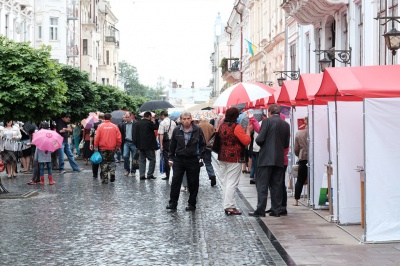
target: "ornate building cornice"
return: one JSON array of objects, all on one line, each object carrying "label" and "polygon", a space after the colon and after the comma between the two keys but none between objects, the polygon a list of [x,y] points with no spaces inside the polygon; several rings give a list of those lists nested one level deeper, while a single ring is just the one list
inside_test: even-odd
[{"label": "ornate building cornice", "polygon": [[321,21],[328,15],[332,15],[342,8],[348,4],[348,0],[286,0],[282,5],[282,7],[288,15],[294,18],[298,23],[303,25],[307,25],[311,24],[316,25]]}]

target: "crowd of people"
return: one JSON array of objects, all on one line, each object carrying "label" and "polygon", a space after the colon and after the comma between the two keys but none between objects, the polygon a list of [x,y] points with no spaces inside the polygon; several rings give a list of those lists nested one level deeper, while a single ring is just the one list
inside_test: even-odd
[{"label": "crowd of people", "polygon": [[[268,113],[257,120],[251,112],[245,112],[245,125],[239,120],[240,111],[235,107],[228,108],[224,116],[216,121],[194,120],[190,112],[182,112],[179,118],[179,123],[169,118],[167,111],[162,111],[159,117],[151,112],[143,112],[143,119],[137,120],[131,112],[127,111],[119,124],[111,124],[111,113],[97,113],[99,120],[89,129],[78,124],[72,127],[70,122],[71,116],[65,112],[52,123],[44,121],[37,128],[29,123],[30,127],[13,121],[5,121],[4,126],[0,128],[0,143],[1,157],[6,166],[8,178],[15,178],[18,172],[17,162],[21,162],[20,172],[33,174],[28,184],[44,184],[45,167],[47,166],[49,185],[55,184],[52,173],[55,169],[61,174],[65,173],[64,154],[74,172],[82,171],[76,163],[75,158],[82,158],[87,166],[94,152],[99,152],[102,159],[100,163],[91,162],[93,178],[98,178],[100,173],[101,183],[107,184],[116,180],[116,161],[123,161],[124,175],[136,177],[138,169],[139,180],[151,180],[160,177],[171,182],[169,203],[166,208],[170,210],[177,209],[182,184],[186,184],[189,194],[188,203],[185,210],[192,211],[196,210],[200,169],[204,165],[212,187],[216,185],[216,176],[212,163],[211,140],[217,138],[219,143],[218,151],[219,171],[222,180],[223,194],[223,207],[226,215],[240,215],[235,200],[235,193],[243,173],[250,173],[250,184],[256,184],[258,202],[254,212],[249,213],[250,216],[265,216],[265,212],[276,217],[286,214],[287,196],[285,182],[285,174],[288,162],[290,127],[281,114],[279,105],[271,104],[268,109]],[[297,205],[304,183],[307,178],[307,129],[297,132],[295,140],[295,152],[299,159],[299,177],[296,184],[295,201],[293,205]],[[39,129],[52,129],[62,136],[62,145],[54,152],[38,149],[32,143],[32,134]],[[164,175],[155,174],[157,150],[159,150]],[[266,211],[268,190],[271,194],[271,208]],[[119,153],[124,158],[117,159]]]}]

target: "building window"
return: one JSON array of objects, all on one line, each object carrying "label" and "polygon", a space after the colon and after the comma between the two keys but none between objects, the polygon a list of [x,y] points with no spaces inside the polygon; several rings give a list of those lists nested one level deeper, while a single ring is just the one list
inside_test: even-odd
[{"label": "building window", "polygon": [[364,66],[363,57],[363,22],[362,5],[357,5],[357,13],[356,18],[358,27],[357,38],[357,45],[359,53],[358,54],[355,59],[356,59],[356,65],[362,66],[363,64]]},{"label": "building window", "polygon": [[106,54],[106,65],[110,65],[109,55],[109,51],[107,49]]},{"label": "building window", "polygon": [[38,27],[38,39],[42,39],[42,27],[40,24]]},{"label": "building window", "polygon": [[291,67],[291,71],[295,71],[296,69],[296,44],[292,44],[290,47],[290,57]]},{"label": "building window", "polygon": [[49,39],[52,40],[58,40],[58,18],[50,18],[49,36]]},{"label": "building window", "polygon": [[82,44],[83,48],[83,52],[82,50],[83,55],[88,55],[88,41],[87,39],[83,39],[83,46]]},{"label": "building window", "polygon": [[5,36],[8,37],[9,37],[9,17],[8,13],[5,17]]},{"label": "building window", "polygon": [[105,78],[102,78],[102,85],[105,85]]}]

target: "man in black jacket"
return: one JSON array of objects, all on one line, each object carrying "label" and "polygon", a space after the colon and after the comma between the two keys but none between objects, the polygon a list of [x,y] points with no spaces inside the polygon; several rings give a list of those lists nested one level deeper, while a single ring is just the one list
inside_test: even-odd
[{"label": "man in black jacket", "polygon": [[137,121],[133,120],[132,115],[130,112],[126,112],[124,116],[125,123],[122,123],[120,129],[122,137],[122,141],[123,153],[124,162],[125,176],[127,176],[131,173],[133,177],[136,175],[136,170],[133,166],[131,170],[130,155],[132,155],[132,159],[134,158],[137,151],[136,147],[133,141],[134,141],[135,137],[135,132]]},{"label": "man in black jacket", "polygon": [[159,126],[158,120],[152,121],[152,117],[151,112],[144,112],[144,118],[136,124],[135,134],[133,142],[140,153],[139,158],[139,168],[140,180],[145,180],[146,178],[145,174],[146,168],[146,159],[149,160],[149,166],[147,174],[147,179],[157,179],[154,175],[156,161],[156,157],[155,152],[158,148],[155,132]]},{"label": "man in black jacket", "polygon": [[282,194],[282,188],[284,180],[284,174],[282,173],[284,170],[284,150],[289,147],[290,133],[290,127],[287,122],[280,118],[280,107],[275,104],[271,104],[268,109],[268,118],[263,121],[258,135],[256,139],[256,142],[260,147],[259,155],[257,163],[256,183],[258,203],[255,211],[248,214],[251,216],[265,216],[268,194],[268,188],[270,188],[271,194],[271,211],[269,216],[279,217],[281,212]]},{"label": "man in black jacket", "polygon": [[165,208],[175,210],[179,199],[181,183],[185,172],[186,172],[187,176],[188,187],[190,195],[188,201],[187,211],[194,211],[196,208],[196,203],[199,186],[200,160],[203,158],[205,150],[205,139],[202,131],[200,127],[192,123],[191,112],[183,112],[180,117],[181,125],[176,127],[173,132],[170,145],[169,158],[169,165],[173,167],[173,174],[170,195],[170,200],[168,206]]}]

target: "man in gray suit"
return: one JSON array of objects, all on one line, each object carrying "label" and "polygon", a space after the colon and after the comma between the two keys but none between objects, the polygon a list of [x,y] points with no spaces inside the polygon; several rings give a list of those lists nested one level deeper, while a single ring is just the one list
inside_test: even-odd
[{"label": "man in gray suit", "polygon": [[261,216],[265,216],[265,211],[267,203],[268,193],[268,189],[270,186],[271,194],[271,211],[269,215],[271,216],[280,217],[282,194],[281,188],[284,181],[282,171],[284,171],[284,150],[289,147],[290,133],[290,127],[288,123],[280,118],[280,107],[274,103],[268,107],[268,118],[264,120],[261,126],[260,132],[256,139],[256,143],[260,146],[259,156],[257,164],[256,181],[258,202],[256,210],[248,215],[257,217]]}]

